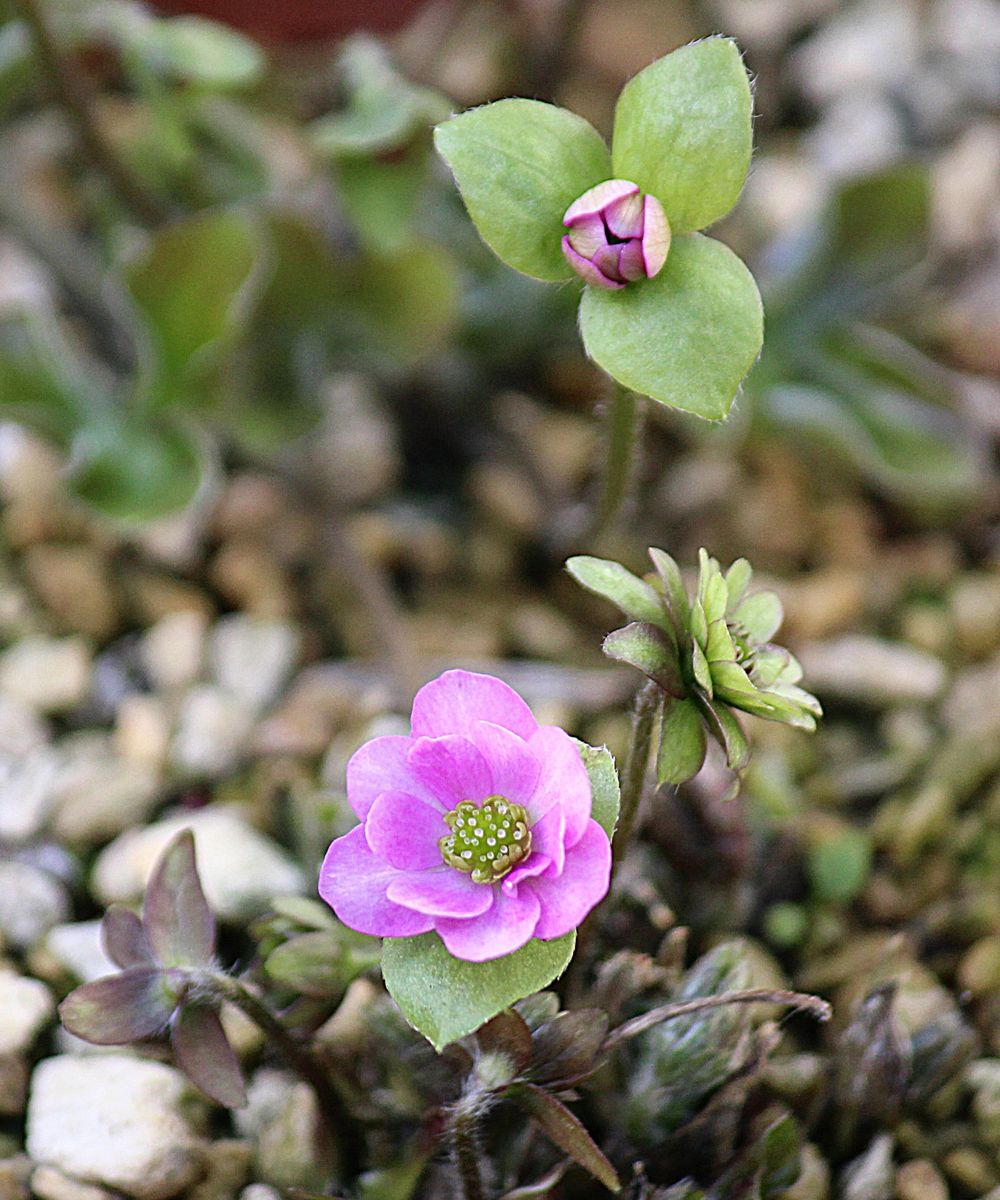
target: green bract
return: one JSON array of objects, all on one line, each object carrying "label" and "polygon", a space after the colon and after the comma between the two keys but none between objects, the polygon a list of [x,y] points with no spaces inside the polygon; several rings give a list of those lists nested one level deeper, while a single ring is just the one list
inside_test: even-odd
[{"label": "green bract", "polygon": [[658,757],[659,782],[682,783],[701,769],[709,732],[723,745],[729,766],[738,771],[749,762],[749,743],[733,709],[812,731],[821,710],[818,700],[798,686],[802,668],[788,651],[770,642],[784,618],[777,594],[767,591],[749,592],[753,568],[740,558],[723,574],[718,562],[701,549],[697,589],[693,598],[688,595],[676,562],[661,549],[649,549],[656,572],[641,580],[616,563],[586,556],[570,558],[566,568],[582,586],[614,603],[632,622],[608,635],[603,648],[608,656],[636,667],[656,683],[663,691],[663,714]]},{"label": "green bract", "polygon": [[576,277],[563,254],[564,217],[569,206],[596,185],[612,179],[630,181],[661,204],[673,235],[664,269],[614,290],[586,286],[579,325],[588,354],[622,385],[661,402],[711,420],[724,418],[763,341],[763,318],[759,295],[751,274],[725,246],[697,232],[728,213],[739,195],[750,160],[752,101],[748,77],[735,44],[727,38],[714,38],[688,45],[653,63],[627,83],[617,103],[611,152],[590,123],[562,108],[529,99],[504,100],[456,115],[436,128],[435,144],[453,172],[469,213],[483,238],[505,263],[530,276],[555,283]]}]

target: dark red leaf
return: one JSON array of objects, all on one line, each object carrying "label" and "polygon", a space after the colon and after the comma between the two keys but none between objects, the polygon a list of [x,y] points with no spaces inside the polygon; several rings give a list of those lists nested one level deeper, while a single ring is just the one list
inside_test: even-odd
[{"label": "dark red leaf", "polygon": [[178,1064],[185,1073],[210,1099],[227,1108],[242,1108],[247,1102],[246,1090],[238,1058],[227,1038],[216,1009],[203,1005],[185,1005],[178,1014],[172,1026],[171,1037]]},{"label": "dark red leaf", "polygon": [[523,1084],[516,1087],[510,1094],[538,1123],[548,1138],[566,1154],[612,1191],[619,1191],[621,1186],[614,1168],[576,1116],[552,1094],[533,1084]]},{"label": "dark red leaf", "polygon": [[498,1014],[477,1031],[476,1039],[482,1052],[491,1053],[502,1053],[511,1061],[513,1075],[523,1070],[531,1060],[533,1052],[533,1044],[530,1030],[523,1018],[512,1009],[506,1009]]},{"label": "dark red leaf", "polygon": [[157,968],[140,967],[81,986],[69,994],[59,1007],[61,1020],[68,1031],[92,1043],[114,1045],[125,1044],[152,1036],[165,1028],[179,1000],[165,972]]},{"label": "dark red leaf", "polygon": [[215,921],[204,895],[196,867],[194,836],[190,830],[184,830],[168,845],[155,867],[147,887],[144,904],[143,922],[148,939],[157,960],[165,966],[204,966],[211,962],[215,946]]}]

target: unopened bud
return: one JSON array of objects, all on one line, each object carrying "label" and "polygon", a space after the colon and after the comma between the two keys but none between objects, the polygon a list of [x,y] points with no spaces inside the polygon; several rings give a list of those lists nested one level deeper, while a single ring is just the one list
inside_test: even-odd
[{"label": "unopened bud", "polygon": [[562,222],[570,231],[562,240],[563,252],[574,271],[588,283],[609,290],[621,290],[627,283],[657,275],[664,266],[670,246],[671,232],[662,204],[652,195],[642,194],[637,184],[624,180],[610,180],[591,188],[569,207]]}]

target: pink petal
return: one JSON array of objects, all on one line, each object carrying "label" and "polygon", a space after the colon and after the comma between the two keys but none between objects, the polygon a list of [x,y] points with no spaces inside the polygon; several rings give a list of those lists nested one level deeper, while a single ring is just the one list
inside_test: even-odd
[{"label": "pink petal", "polygon": [[370,809],[364,825],[366,840],[372,852],[395,868],[402,870],[426,870],[443,864],[438,840],[448,834],[448,828],[439,809],[411,795],[400,792],[383,792]]},{"label": "pink petal", "polygon": [[620,261],[623,245],[619,243],[599,248],[593,255],[591,260],[603,276],[611,280],[623,283],[625,282],[620,270]]},{"label": "pink petal", "polygon": [[538,726],[528,706],[514,690],[496,677],[451,669],[422,687],[414,699],[411,718],[412,734],[417,737],[466,734],[474,721],[483,720],[498,724],[526,739],[530,738]]},{"label": "pink petal", "polygon": [[608,290],[619,290],[625,285],[608,278],[588,259],[581,256],[573,248],[567,235],[562,238],[562,250],[567,261],[576,274],[582,278],[586,283]]},{"label": "pink petal", "polygon": [[654,277],[662,270],[667,258],[671,241],[671,230],[662,205],[654,196],[646,194],[644,205],[644,230],[642,238],[642,249],[646,275],[650,278]]},{"label": "pink petal", "polygon": [[557,878],[542,877],[526,880],[519,890],[519,895],[531,891],[539,899],[541,910],[535,933],[536,937],[546,939],[559,937],[578,927],[586,915],[607,893],[610,881],[611,847],[605,831],[594,821],[590,820],[582,838],[567,854],[563,873]]},{"label": "pink petal", "polygon": [[614,236],[624,240],[641,238],[643,233],[644,215],[644,207],[643,200],[637,189],[635,193],[622,197],[606,207],[603,216],[608,228]]},{"label": "pink petal", "polygon": [[564,808],[560,805],[554,805],[542,819],[532,826],[531,832],[532,840],[532,853],[549,858],[549,867],[545,870],[546,875],[559,876],[563,869],[565,860],[566,816]]},{"label": "pink petal", "polygon": [[582,219],[595,214],[601,214],[604,209],[613,202],[622,198],[639,192],[639,186],[626,180],[609,180],[597,185],[586,192],[569,207],[564,215],[563,222],[565,226],[570,226]]},{"label": "pink petal", "polygon": [[464,736],[450,735],[438,737],[420,737],[412,740],[407,761],[413,777],[449,811],[465,800],[480,802],[492,793],[492,774],[484,756],[476,746]]},{"label": "pink petal", "polygon": [[567,849],[575,844],[583,835],[591,814],[592,800],[589,779],[576,744],[568,734],[556,726],[542,726],[529,742],[529,746],[542,765],[539,781],[531,800],[526,806],[534,827],[557,802],[563,807],[566,819],[565,845]]},{"label": "pink petal", "polygon": [[606,231],[603,219],[598,215],[592,215],[581,219],[572,226],[571,231],[567,236],[570,244],[580,255],[589,259],[598,249],[608,244]]},{"label": "pink petal", "polygon": [[645,261],[643,255],[642,245],[639,240],[632,240],[622,246],[619,261],[619,272],[626,281],[634,281],[646,277]]},{"label": "pink petal", "polygon": [[487,911],[492,905],[493,889],[488,885],[474,883],[469,876],[451,867],[444,867],[440,870],[427,871],[406,875],[399,875],[389,884],[388,895],[394,901],[420,913],[445,918],[474,918]]},{"label": "pink petal", "polygon": [[541,765],[525,740],[501,726],[484,721],[476,722],[469,737],[487,762],[492,778],[491,794],[500,795],[517,804],[526,804],[535,790],[541,771]]},{"label": "pink petal", "polygon": [[374,856],[366,841],[363,826],[357,826],[354,830],[333,842],[328,851],[320,872],[319,893],[345,925],[359,932],[373,936],[409,936],[426,932],[433,927],[432,919],[394,903],[386,897],[386,888],[392,880],[399,878],[399,872]]},{"label": "pink petal", "polygon": [[535,877],[545,872],[551,865],[551,860],[545,855],[533,851],[526,861],[512,869],[502,881],[500,886],[506,895],[516,895],[518,885],[523,879]]},{"label": "pink petal", "polygon": [[449,953],[466,961],[480,962],[501,957],[522,947],[533,935],[540,911],[538,898],[524,887],[515,895],[507,895],[500,891],[492,892],[493,904],[484,914],[467,920],[440,918],[434,923]]},{"label": "pink petal", "polygon": [[385,736],[375,738],[361,746],[348,762],[346,773],[347,794],[352,808],[359,818],[364,819],[379,794],[388,791],[404,791],[442,807],[414,778],[407,763],[407,753],[412,744],[412,738],[403,736]]}]

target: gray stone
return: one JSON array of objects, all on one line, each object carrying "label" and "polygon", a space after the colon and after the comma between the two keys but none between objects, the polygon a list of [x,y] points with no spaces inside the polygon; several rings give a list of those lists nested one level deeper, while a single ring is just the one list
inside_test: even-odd
[{"label": "gray stone", "polygon": [[38,1164],[52,1166],[77,1179],[114,1188],[140,1200],[166,1200],[190,1185],[202,1174],[205,1144],[189,1120],[194,1098],[186,1078],[170,1066],[121,1054],[104,1054],[93,1058],[65,1055],[41,1061],[32,1077],[27,1118],[27,1151]]},{"label": "gray stone", "polygon": [[118,968],[104,951],[101,932],[102,920],[95,920],[58,925],[49,930],[44,942],[44,947],[56,962],[80,982],[88,982],[115,973]]},{"label": "gray stone", "polygon": [[60,713],[74,708],[86,698],[89,688],[91,668],[91,650],[86,640],[77,636],[58,638],[37,634],[22,638],[0,655],[0,690],[16,701],[40,713]]},{"label": "gray stone", "polygon": [[209,650],[212,669],[216,682],[234,695],[249,708],[259,712],[276,699],[286,683],[298,659],[301,639],[298,629],[288,622],[268,620],[242,614],[233,614],[218,621],[212,631]]},{"label": "gray stone", "polygon": [[302,893],[306,884],[303,872],[282,848],[250,826],[235,808],[213,807],[171,817],[146,828],[127,831],[101,853],[95,865],[92,882],[95,894],[102,903],[138,901],[155,863],[170,840],[183,829],[190,828],[194,833],[199,872],[209,902],[222,919],[237,920],[253,918],[266,909],[273,896]]},{"label": "gray stone", "polygon": [[65,842],[92,845],[107,841],[131,826],[143,823],[151,814],[158,800],[159,778],[155,769],[147,765],[122,758],[115,753],[111,738],[102,733],[89,733],[63,743],[64,759],[57,782],[51,824],[54,833]]},{"label": "gray stone", "polygon": [[191,686],[200,676],[204,665],[208,620],[203,613],[188,608],[163,617],[144,634],[141,647],[141,659],[151,682],[156,689],[167,691]]},{"label": "gray stone", "polygon": [[48,741],[49,735],[46,723],[34,710],[9,696],[0,694],[0,754],[20,756],[29,754],[45,745]]},{"label": "gray stone", "polygon": [[24,754],[0,751],[0,841],[21,842],[33,838],[43,829],[51,807],[58,773],[59,756],[50,748],[44,746]]},{"label": "gray stone", "polygon": [[941,660],[912,646],[862,635],[845,635],[827,641],[811,643],[804,647],[799,656],[804,672],[804,685],[819,695],[859,701],[874,706],[884,706],[902,703],[925,703],[933,700],[942,692],[947,680],[947,671]]},{"label": "gray stone", "polygon": [[32,1174],[30,1182],[32,1194],[40,1200],[114,1200],[115,1193],[93,1184],[83,1182],[72,1177],[53,1167],[40,1165]]},{"label": "gray stone", "polygon": [[225,689],[204,685],[193,689],[186,695],[179,711],[176,730],[171,745],[171,762],[181,772],[189,776],[215,778],[225,775],[235,768],[244,752],[254,726],[254,714],[243,702]]},{"label": "gray stone", "polygon": [[0,1057],[26,1053],[31,1047],[40,1032],[54,1016],[55,1007],[53,998],[46,985],[37,980],[21,976],[12,971],[0,969]]},{"label": "gray stone", "polygon": [[280,1071],[266,1068],[256,1073],[248,1090],[248,1106],[236,1114],[237,1128],[246,1136],[257,1140],[256,1173],[261,1180],[278,1188],[300,1188],[312,1191],[323,1191],[334,1168],[330,1153],[319,1133],[317,1105],[315,1095],[309,1086]]},{"label": "gray stone", "polygon": [[27,863],[9,861],[0,863],[0,935],[13,947],[23,949],[31,947],[55,925],[67,920],[70,910],[69,900],[64,886],[51,874]]}]

